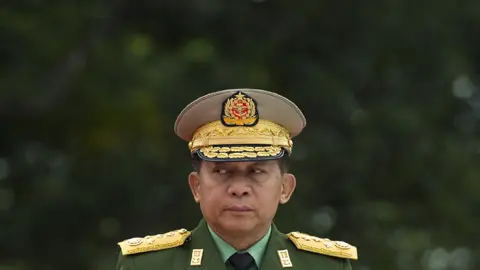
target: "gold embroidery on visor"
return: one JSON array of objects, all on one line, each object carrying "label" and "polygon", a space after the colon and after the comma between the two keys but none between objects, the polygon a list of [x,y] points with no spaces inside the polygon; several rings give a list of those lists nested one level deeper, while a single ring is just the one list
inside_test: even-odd
[{"label": "gold embroidery on visor", "polygon": [[201,148],[200,151],[205,157],[210,158],[220,158],[218,159],[227,158],[231,159],[242,158],[246,158],[269,157],[273,157],[278,156],[281,152],[282,148],[277,146],[268,146],[260,147],[244,146],[222,147],[215,147],[211,146],[209,147]]}]

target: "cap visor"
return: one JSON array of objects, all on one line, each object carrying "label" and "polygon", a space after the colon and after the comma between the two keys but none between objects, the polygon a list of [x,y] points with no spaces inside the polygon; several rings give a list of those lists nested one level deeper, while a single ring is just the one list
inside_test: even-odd
[{"label": "cap visor", "polygon": [[232,146],[213,146],[199,149],[194,152],[200,159],[208,161],[217,162],[230,162],[253,161],[258,161],[273,160],[281,158],[285,155],[286,151],[280,147],[269,146],[247,145],[243,146],[236,145]]}]

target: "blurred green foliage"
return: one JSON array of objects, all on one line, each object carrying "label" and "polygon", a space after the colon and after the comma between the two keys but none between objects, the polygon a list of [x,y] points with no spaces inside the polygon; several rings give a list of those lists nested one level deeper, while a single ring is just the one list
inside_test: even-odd
[{"label": "blurred green foliage", "polygon": [[480,1],[473,1],[307,1],[265,0],[221,2],[217,1],[51,1],[47,3],[33,0],[12,2],[0,8],[0,219],[0,269],[113,269],[118,251],[115,243],[126,238],[183,227],[191,229],[201,216],[188,190],[186,178],[190,168],[187,145],[173,135],[173,123],[178,113],[188,102],[210,91],[239,87],[262,88],[284,94],[298,104],[307,117],[307,129],[295,141],[292,169],[300,183],[292,201],[280,209],[275,223],[284,231],[298,230],[351,243],[358,247],[360,260],[353,262],[354,269],[471,270],[479,268],[480,181],[479,144],[480,96],[478,78],[480,66]]}]

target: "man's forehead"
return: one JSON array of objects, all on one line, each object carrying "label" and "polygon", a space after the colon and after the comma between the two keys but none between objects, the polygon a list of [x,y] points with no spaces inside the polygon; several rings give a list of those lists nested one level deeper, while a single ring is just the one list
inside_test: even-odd
[{"label": "man's forehead", "polygon": [[263,166],[274,165],[278,163],[278,160],[261,160],[257,161],[223,161],[219,162],[215,161],[202,161],[207,165],[212,167],[219,166],[242,167],[257,166]]}]

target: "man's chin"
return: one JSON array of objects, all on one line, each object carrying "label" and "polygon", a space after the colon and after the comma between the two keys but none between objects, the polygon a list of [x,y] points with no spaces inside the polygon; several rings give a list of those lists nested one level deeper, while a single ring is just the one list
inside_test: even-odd
[{"label": "man's chin", "polygon": [[244,232],[246,233],[252,231],[255,227],[254,221],[250,218],[249,219],[245,218],[241,218],[243,219],[230,219],[223,222],[222,227],[226,230],[230,232],[235,232],[240,233]]}]

